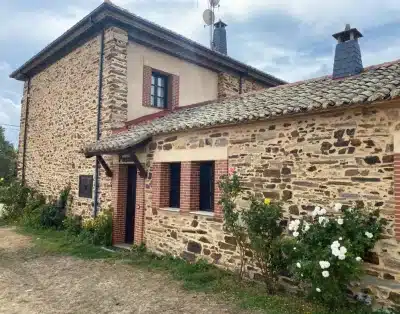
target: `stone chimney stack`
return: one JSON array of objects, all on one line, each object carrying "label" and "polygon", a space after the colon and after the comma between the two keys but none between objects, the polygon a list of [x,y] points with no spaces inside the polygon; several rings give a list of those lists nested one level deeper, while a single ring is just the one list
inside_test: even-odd
[{"label": "stone chimney stack", "polygon": [[214,33],[213,40],[214,50],[219,52],[225,55],[227,55],[227,41],[226,28],[227,24],[226,24],[220,20],[218,22],[214,24]]},{"label": "stone chimney stack", "polygon": [[337,44],[335,52],[334,64],[333,71],[333,78],[340,78],[360,74],[363,70],[362,60],[360,47],[358,42],[358,38],[364,37],[356,28],[351,28],[349,24],[347,24],[344,31],[334,34],[333,37],[337,40]]}]

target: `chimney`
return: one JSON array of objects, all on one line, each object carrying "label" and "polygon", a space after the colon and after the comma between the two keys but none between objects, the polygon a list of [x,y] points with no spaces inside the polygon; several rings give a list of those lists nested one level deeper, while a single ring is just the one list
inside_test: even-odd
[{"label": "chimney", "polygon": [[214,24],[214,31],[213,42],[214,50],[221,53],[225,55],[227,55],[227,43],[226,28],[227,24],[226,24],[220,20],[218,22]]},{"label": "chimney", "polygon": [[333,78],[341,78],[359,74],[363,71],[361,52],[360,47],[358,42],[358,38],[364,37],[356,28],[351,28],[350,24],[346,24],[345,30],[341,32],[334,34],[333,36],[338,42],[336,47],[333,71]]}]

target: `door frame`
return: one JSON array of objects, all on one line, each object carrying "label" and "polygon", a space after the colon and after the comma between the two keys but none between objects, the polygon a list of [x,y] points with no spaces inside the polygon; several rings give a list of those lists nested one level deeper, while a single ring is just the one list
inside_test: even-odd
[{"label": "door frame", "polygon": [[124,242],[129,244],[133,244],[135,240],[135,229],[136,209],[137,173],[136,166],[132,165],[127,165],[127,186],[125,210],[125,225],[124,223],[125,233]]}]

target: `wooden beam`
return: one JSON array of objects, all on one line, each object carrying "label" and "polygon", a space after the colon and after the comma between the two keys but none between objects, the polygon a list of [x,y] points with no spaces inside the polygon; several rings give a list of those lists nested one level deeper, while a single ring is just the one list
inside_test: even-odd
[{"label": "wooden beam", "polygon": [[108,177],[112,177],[113,175],[113,174],[110,168],[106,162],[100,154],[99,156],[97,156],[98,159],[100,163],[104,169],[106,174]]},{"label": "wooden beam", "polygon": [[133,152],[131,152],[130,155],[134,163],[139,171],[139,173],[142,178],[146,178],[147,174],[145,169],[141,163],[138,159],[135,153]]}]

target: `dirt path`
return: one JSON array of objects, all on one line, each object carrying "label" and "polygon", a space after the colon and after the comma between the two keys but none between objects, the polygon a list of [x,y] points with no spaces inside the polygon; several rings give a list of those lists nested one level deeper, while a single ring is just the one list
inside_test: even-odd
[{"label": "dirt path", "polygon": [[38,313],[42,314],[69,313],[160,313],[164,314],[175,313],[243,313],[209,296],[199,293],[194,294],[181,289],[177,283],[170,280],[165,275],[148,272],[122,264],[113,264],[109,262],[83,260],[70,257],[48,256],[39,256],[31,254],[29,249],[32,245],[29,238],[16,233],[10,228],[0,228],[0,313]]}]

